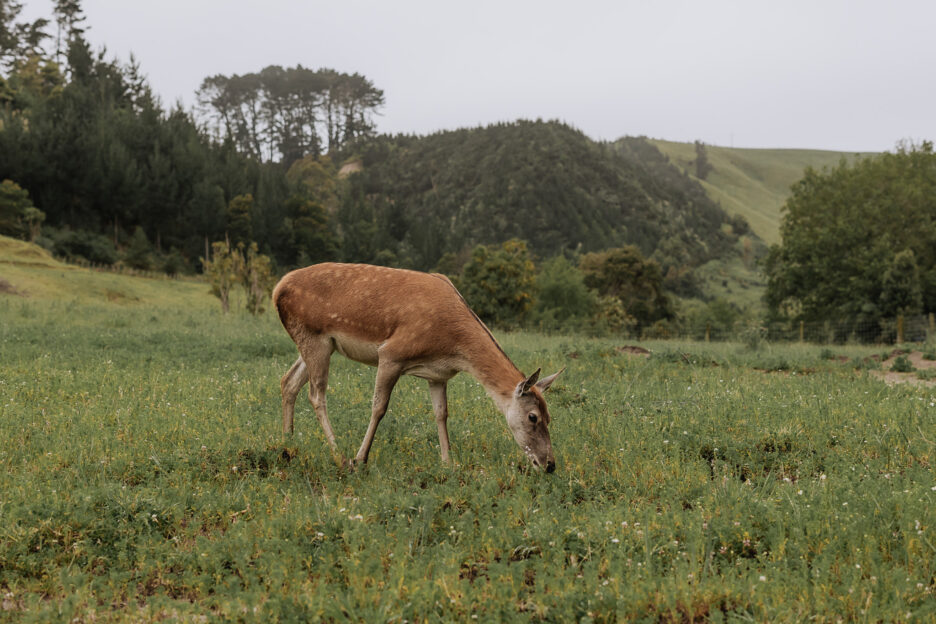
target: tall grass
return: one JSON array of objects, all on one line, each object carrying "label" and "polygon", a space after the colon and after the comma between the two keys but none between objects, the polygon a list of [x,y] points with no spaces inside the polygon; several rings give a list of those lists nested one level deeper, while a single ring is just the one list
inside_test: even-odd
[{"label": "tall grass", "polygon": [[[171,295],[164,307],[0,298],[0,621],[132,621],[210,616],[247,621],[343,620],[370,621],[743,621],[834,620],[903,621],[935,619],[934,578],[936,571],[936,393],[930,389],[883,386],[854,365],[872,351],[851,346],[843,363],[817,348],[789,346],[751,350],[730,344],[652,343],[648,360],[618,352],[616,341],[514,334],[500,338],[521,370],[569,368],[548,394],[558,469],[552,476],[529,470],[499,414],[473,379],[459,375],[449,386],[454,466],[442,466],[426,384],[407,377],[398,385],[365,469],[349,473],[334,464],[308,401],[299,402],[295,436],[285,440],[280,432],[279,378],[295,357],[295,348],[273,317],[222,316],[209,306],[179,307]],[[340,446],[351,455],[364,433],[375,371],[334,356],[328,405]]]}]

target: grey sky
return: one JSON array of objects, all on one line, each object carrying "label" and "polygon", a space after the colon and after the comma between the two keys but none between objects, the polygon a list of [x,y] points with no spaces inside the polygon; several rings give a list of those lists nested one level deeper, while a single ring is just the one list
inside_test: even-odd
[{"label": "grey sky", "polygon": [[[600,140],[641,134],[664,139],[750,147],[801,147],[858,151],[890,150],[899,139],[936,139],[936,47],[933,43],[936,2],[792,1],[519,2],[477,0],[472,2],[331,0],[326,2],[219,0],[84,0],[89,40],[125,61],[132,50],[164,104],[181,99],[188,108],[202,79],[208,75],[252,72],[270,64],[324,67],[363,74],[385,91],[387,104],[377,121],[379,131],[420,133],[525,118],[561,119]],[[26,15],[50,15],[51,0],[27,0]]]}]

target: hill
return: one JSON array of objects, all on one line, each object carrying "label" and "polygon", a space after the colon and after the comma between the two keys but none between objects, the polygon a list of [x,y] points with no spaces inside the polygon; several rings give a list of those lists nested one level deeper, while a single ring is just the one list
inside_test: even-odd
[{"label": "hill", "polygon": [[857,154],[844,152],[800,149],[756,149],[723,147],[706,145],[707,158],[714,168],[704,181],[694,177],[696,156],[694,144],[648,139],[648,141],[666,155],[672,163],[702,185],[709,197],[720,204],[729,214],[740,215],[746,219],[755,233],[768,244],[779,242],[779,228],[781,217],[781,209],[789,194],[791,185],[801,178],[806,167],[818,169],[836,164],[842,159],[854,158]]},{"label": "hill", "polygon": [[39,246],[23,241],[0,235],[0,295],[55,301],[63,301],[86,304],[112,303],[133,306],[175,306],[196,309],[213,309],[218,305],[205,282],[193,279],[171,279],[167,277],[144,277],[107,271],[98,271],[60,262]]},{"label": "hill", "polygon": [[427,136],[381,136],[357,148],[363,170],[349,177],[351,205],[346,202],[337,213],[344,234],[358,238],[370,231],[373,241],[371,253],[389,258],[393,263],[431,269],[445,252],[462,252],[476,245],[496,243],[515,237],[527,240],[537,255],[544,258],[572,250],[591,251],[632,243],[667,268],[691,268],[731,252],[740,234],[728,214],[707,195],[703,187],[673,166],[655,146],[637,137],[616,145],[597,143],[571,127],[557,122],[521,121],[484,127],[441,132]]}]

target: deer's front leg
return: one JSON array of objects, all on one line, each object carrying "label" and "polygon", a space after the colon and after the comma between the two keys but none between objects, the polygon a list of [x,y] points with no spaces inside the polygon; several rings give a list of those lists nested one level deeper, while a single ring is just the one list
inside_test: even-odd
[{"label": "deer's front leg", "polygon": [[386,412],[388,406],[391,393],[402,372],[402,367],[395,362],[382,360],[378,363],[371,419],[365,436],[354,460],[355,464],[366,463],[378,424]]},{"label": "deer's front leg", "polygon": [[449,453],[450,447],[447,429],[447,382],[429,382],[430,393],[437,426],[442,461],[448,464],[450,460]]}]

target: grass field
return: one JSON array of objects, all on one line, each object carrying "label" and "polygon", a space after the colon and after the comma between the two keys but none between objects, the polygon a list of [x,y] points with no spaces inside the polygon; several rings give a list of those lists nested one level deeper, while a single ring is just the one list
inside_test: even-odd
[{"label": "grass field", "polygon": [[[844,363],[817,347],[650,343],[650,359],[619,352],[622,341],[512,334],[499,337],[522,370],[569,368],[549,393],[557,471],[551,475],[530,471],[490,400],[470,377],[458,376],[449,385],[454,466],[441,465],[426,383],[406,378],[398,385],[365,469],[349,473],[335,466],[308,401],[299,402],[295,436],[285,441],[280,433],[279,378],[295,357],[295,349],[273,316],[220,315],[204,284],[133,278],[74,269],[17,265],[16,279],[0,259],[0,274],[20,290],[39,294],[69,269],[60,296],[0,296],[0,621],[64,622],[181,620],[418,622],[425,621],[931,621],[936,618],[936,392],[932,389],[887,386],[867,375],[862,358],[884,349],[836,348]],[[328,408],[342,448],[350,455],[364,432],[375,370],[334,357]],[[130,299],[80,293],[106,278]]]}]

